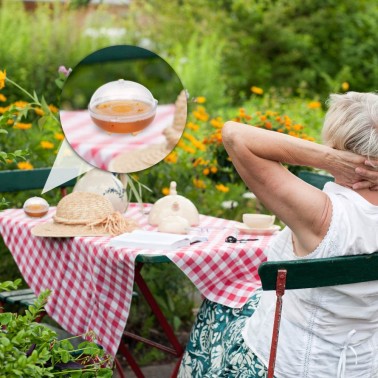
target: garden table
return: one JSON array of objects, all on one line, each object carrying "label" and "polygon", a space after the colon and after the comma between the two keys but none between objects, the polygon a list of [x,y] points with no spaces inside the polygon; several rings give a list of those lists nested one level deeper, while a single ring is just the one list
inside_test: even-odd
[{"label": "garden table", "polygon": [[163,130],[167,127],[172,125],[174,116],[175,105],[170,104],[166,105],[158,105],[155,118],[152,124],[140,132],[135,135],[129,134],[109,134],[95,125],[91,119],[88,110],[72,111],[60,111],[60,118],[63,131],[68,142],[77,154],[90,164],[100,169],[109,170],[109,165],[111,161],[121,153],[129,152],[149,147],[153,145],[158,145],[166,142]]},{"label": "garden table", "polygon": [[[123,248],[118,250],[106,245],[111,237],[42,238],[31,235],[31,228],[39,222],[49,220],[55,212],[55,208],[50,208],[48,215],[41,219],[30,218],[20,209],[8,209],[0,213],[0,231],[7,246],[11,252],[26,282],[37,295],[44,289],[52,289],[46,308],[47,313],[71,334],[81,335],[94,330],[100,344],[114,357],[119,346],[128,317],[132,297],[134,278],[141,279],[139,270],[135,268],[135,262],[173,262],[180,268],[204,296],[210,300],[235,308],[243,306],[253,290],[260,286],[257,268],[265,260],[264,249],[273,236],[258,236],[258,240],[245,243],[226,243],[225,238],[230,235],[235,235],[235,226],[237,222],[209,216],[200,215],[200,229],[207,232],[208,241],[193,244],[187,247],[169,251],[160,250]],[[127,217],[136,220],[143,229],[156,231],[156,227],[148,225],[146,214],[152,205],[143,203],[143,212],[140,205],[131,203],[126,213]]]}]

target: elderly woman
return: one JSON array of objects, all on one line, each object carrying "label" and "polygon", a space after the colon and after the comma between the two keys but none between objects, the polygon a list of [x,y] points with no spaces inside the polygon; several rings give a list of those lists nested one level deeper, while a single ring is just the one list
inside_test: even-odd
[{"label": "elderly woman", "polygon": [[[267,252],[268,260],[281,260],[318,258],[378,252],[378,205],[377,176],[374,169],[378,162],[378,94],[349,92],[343,95],[331,95],[323,129],[323,145],[233,122],[227,122],[223,129],[223,141],[235,167],[243,180],[265,206],[288,226],[274,238]],[[276,378],[378,377],[378,284],[369,282],[350,285],[313,289],[292,290],[285,293],[285,307],[282,317],[275,373]],[[269,356],[275,301],[274,293],[257,290],[242,309],[231,309],[205,300],[198,315],[180,370],[179,377],[265,377]],[[310,166],[327,170],[335,177],[335,183],[328,183],[322,191],[305,183],[289,172],[281,163]]]}]

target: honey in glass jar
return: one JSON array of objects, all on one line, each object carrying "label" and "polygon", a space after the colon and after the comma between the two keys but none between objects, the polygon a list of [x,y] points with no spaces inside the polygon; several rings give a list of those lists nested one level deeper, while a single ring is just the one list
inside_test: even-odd
[{"label": "honey in glass jar", "polygon": [[26,214],[27,215],[31,217],[41,217],[45,216],[48,212],[49,209],[49,205],[47,201],[40,197],[32,197],[25,201],[25,202],[23,206],[23,209]]}]

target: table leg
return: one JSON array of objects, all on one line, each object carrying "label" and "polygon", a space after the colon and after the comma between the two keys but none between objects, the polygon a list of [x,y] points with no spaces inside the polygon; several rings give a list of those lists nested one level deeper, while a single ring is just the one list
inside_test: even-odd
[{"label": "table leg", "polygon": [[[141,274],[141,270],[144,264],[142,263],[137,263],[136,266],[134,280],[158,321],[172,347],[172,348],[152,341],[125,331],[124,336],[157,348],[163,351],[171,354],[179,358],[179,359],[171,375],[171,378],[176,377],[178,372],[180,363],[184,350],[182,346],[174,333],[173,329],[167,320],[146,283]],[[120,347],[120,351],[123,352]],[[134,371],[133,367],[130,365]]]}]

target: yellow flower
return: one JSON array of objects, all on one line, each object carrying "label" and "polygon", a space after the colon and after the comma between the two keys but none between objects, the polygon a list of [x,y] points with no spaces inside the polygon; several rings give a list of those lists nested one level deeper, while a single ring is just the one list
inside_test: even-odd
[{"label": "yellow flower", "polygon": [[0,90],[5,87],[6,72],[5,68],[4,71],[1,71],[0,69]]},{"label": "yellow flower", "polygon": [[42,141],[41,140],[40,145],[43,149],[52,149],[54,148],[54,144],[48,141]]},{"label": "yellow flower", "polygon": [[256,86],[252,86],[251,89],[252,93],[259,95],[261,95],[265,92],[264,91],[263,89]]},{"label": "yellow flower", "polygon": [[348,82],[343,82],[341,85],[342,90],[346,91],[348,90],[350,86]]},{"label": "yellow flower", "polygon": [[196,102],[201,104],[206,102],[206,98],[202,96],[196,98]]},{"label": "yellow flower", "polygon": [[34,108],[34,111],[37,115],[42,116],[46,113],[40,108]]},{"label": "yellow flower", "polygon": [[32,124],[30,123],[19,123],[21,122],[17,123],[13,126],[13,128],[22,130],[26,130],[31,128],[32,126]]},{"label": "yellow flower", "polygon": [[210,169],[209,168],[205,168],[203,171],[203,173],[205,176],[209,175],[210,171]]},{"label": "yellow flower", "polygon": [[316,109],[321,107],[321,103],[318,101],[313,101],[309,103],[308,106],[311,109]]},{"label": "yellow flower", "polygon": [[21,170],[30,170],[34,168],[32,164],[30,162],[26,161],[25,162],[21,162],[17,163],[17,167]]},{"label": "yellow flower", "polygon": [[7,99],[4,95],[0,93],[0,100],[1,102],[5,102]]},{"label": "yellow flower", "polygon": [[9,106],[5,107],[0,107],[0,114],[2,114],[9,110]]},{"label": "yellow flower", "polygon": [[178,156],[176,152],[174,151],[173,151],[165,157],[164,161],[168,163],[176,163],[178,159]]},{"label": "yellow flower", "polygon": [[7,125],[13,125],[14,121],[13,119],[8,119],[7,121]]},{"label": "yellow flower", "polygon": [[193,183],[196,188],[201,189],[205,189],[206,187],[206,185],[203,180],[198,179],[194,178],[193,179]]},{"label": "yellow flower", "polygon": [[64,140],[64,134],[60,133],[55,133],[54,136],[55,139],[60,141]]},{"label": "yellow flower", "polygon": [[222,184],[219,184],[215,186],[218,191],[226,193],[230,190],[229,188]]},{"label": "yellow flower", "polygon": [[218,169],[217,167],[213,166],[209,169],[212,171],[210,172],[214,174],[217,173]]},{"label": "yellow flower", "polygon": [[57,107],[52,104],[48,105],[49,110],[54,113],[57,113],[59,110]]},{"label": "yellow flower", "polygon": [[162,194],[166,196],[167,195],[169,195],[170,191],[171,190],[167,187],[164,187],[162,190]]}]

